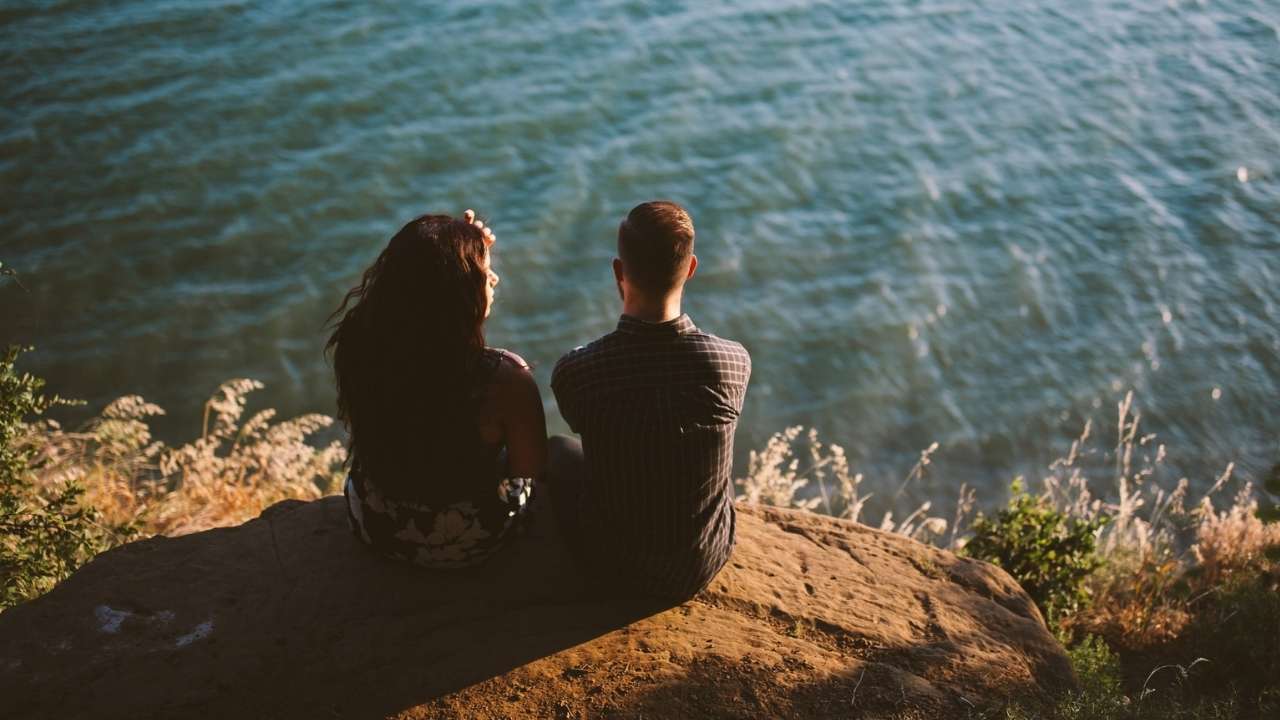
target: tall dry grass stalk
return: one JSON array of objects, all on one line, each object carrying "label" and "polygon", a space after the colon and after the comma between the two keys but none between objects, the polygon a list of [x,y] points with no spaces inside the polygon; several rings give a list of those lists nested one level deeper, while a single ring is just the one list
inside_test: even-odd
[{"label": "tall dry grass stalk", "polygon": [[[751,503],[821,511],[829,515],[859,522],[871,494],[861,492],[864,475],[852,473],[842,446],[821,442],[817,430],[794,426],[774,434],[763,449],[750,451],[746,476],[736,480],[741,499]],[[893,510],[887,511],[879,524],[879,528],[925,541],[935,541],[946,534],[948,523],[946,519],[930,515],[931,502],[924,502],[900,521],[894,521]],[[910,483],[923,477],[939,445],[935,443],[925,450],[898,490],[898,497]],[[801,497],[801,492],[812,483],[817,487],[817,494],[807,498]],[[807,456],[808,461],[804,470],[800,470],[800,451]],[[967,489],[962,487],[960,507],[964,507]]]},{"label": "tall dry grass stalk", "polygon": [[85,502],[99,510],[105,527],[122,528],[120,540],[136,534],[175,535],[244,522],[281,499],[314,499],[339,488],[345,451],[338,440],[320,448],[308,442],[317,432],[334,424],[333,418],[313,413],[277,423],[274,409],[261,410],[242,423],[248,394],[264,386],[255,380],[235,379],[222,384],[206,404],[200,437],[174,448],[153,439],[148,419],[165,413],[162,409],[138,396],[119,397],[80,430],[68,431],[50,419],[33,426],[26,441],[39,451],[36,464],[37,482],[51,487],[73,478],[86,486]]}]

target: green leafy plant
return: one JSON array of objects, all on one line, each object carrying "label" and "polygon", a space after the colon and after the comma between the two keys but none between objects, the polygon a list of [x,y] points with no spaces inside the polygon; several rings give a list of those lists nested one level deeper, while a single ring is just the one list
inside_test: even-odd
[{"label": "green leafy plant", "polygon": [[[1269,497],[1260,502],[1257,512],[1258,518],[1267,524],[1280,523],[1280,462],[1272,467],[1268,476],[1264,483],[1264,488]],[[1267,548],[1265,552],[1267,558],[1273,561],[1280,562],[1280,543]]]},{"label": "green leafy plant", "polygon": [[1097,719],[1124,717],[1128,709],[1129,701],[1123,689],[1120,659],[1111,650],[1102,638],[1090,635],[1074,646],[1068,648],[1068,653],[1080,683],[1080,691],[1067,694],[1061,701],[1056,713],[1063,718]]},{"label": "green leafy plant", "polygon": [[42,395],[43,380],[15,370],[15,364],[22,350],[11,346],[0,358],[0,608],[8,607],[46,591],[103,548],[104,542],[96,524],[96,512],[80,503],[85,488],[71,478],[51,487],[41,487],[34,482],[32,469],[39,461],[39,448],[27,442],[30,427],[27,419],[41,415],[50,407],[72,403],[57,396]]},{"label": "green leafy plant", "polygon": [[980,516],[973,524],[973,536],[963,549],[966,554],[992,563],[1006,570],[1019,582],[1050,620],[1088,603],[1088,594],[1084,586],[1085,579],[1103,563],[1095,548],[1097,533],[1108,520],[1104,515],[1091,520],[1072,517],[1054,508],[1046,499],[1026,493],[1019,478],[1011,486],[1012,497],[1006,509],[999,511],[995,517]]}]

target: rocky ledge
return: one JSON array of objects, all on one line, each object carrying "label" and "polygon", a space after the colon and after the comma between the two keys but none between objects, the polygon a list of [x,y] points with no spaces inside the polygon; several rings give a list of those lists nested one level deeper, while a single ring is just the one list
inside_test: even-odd
[{"label": "rocky ledge", "polygon": [[739,543],[730,564],[699,598],[671,609],[622,608],[595,600],[574,572],[548,518],[485,568],[451,573],[429,572],[376,558],[349,535],[341,497],[279,504],[242,526],[137,542],[101,555],[45,596],[0,614],[0,716],[50,718],[242,717],[433,718],[960,717],[1009,697],[1040,700],[1075,684],[1070,664],[1028,597],[1010,577],[994,567],[856,524],[796,511],[739,506]]}]

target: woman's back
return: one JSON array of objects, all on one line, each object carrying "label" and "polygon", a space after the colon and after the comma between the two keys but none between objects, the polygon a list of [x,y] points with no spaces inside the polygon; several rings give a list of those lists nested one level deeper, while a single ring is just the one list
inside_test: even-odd
[{"label": "woman's back", "polygon": [[330,341],[339,393],[339,413],[351,432],[351,472],[345,487],[352,526],[362,540],[386,554],[434,567],[455,567],[479,563],[502,545],[527,508],[533,484],[545,464],[545,425],[538,388],[526,363],[513,353],[483,345],[483,323],[491,308],[497,277],[489,266],[490,235],[468,220],[423,215],[400,230],[334,315],[341,315]]}]

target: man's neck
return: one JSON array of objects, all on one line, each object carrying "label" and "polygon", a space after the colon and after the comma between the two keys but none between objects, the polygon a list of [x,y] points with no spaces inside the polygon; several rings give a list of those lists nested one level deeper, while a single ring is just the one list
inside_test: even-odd
[{"label": "man's neck", "polygon": [[666,297],[656,300],[638,297],[629,297],[624,300],[623,307],[623,313],[629,316],[643,321],[656,323],[667,322],[678,318],[682,315],[681,305],[682,293],[674,293]]}]

